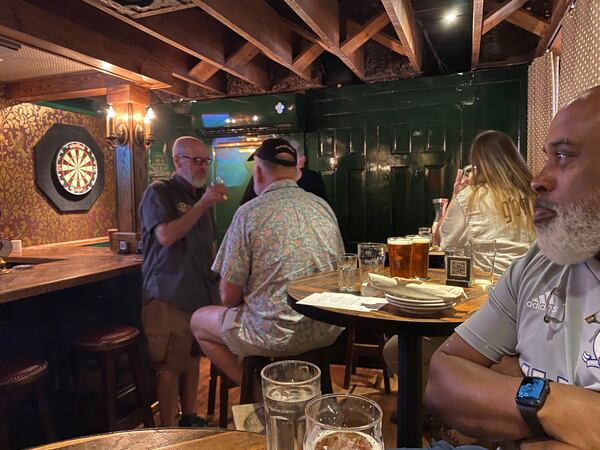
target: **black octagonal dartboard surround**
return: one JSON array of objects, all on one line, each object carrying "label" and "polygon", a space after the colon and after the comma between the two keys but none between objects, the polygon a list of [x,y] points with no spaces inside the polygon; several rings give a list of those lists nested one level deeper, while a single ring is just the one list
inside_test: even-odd
[{"label": "black octagonal dartboard surround", "polygon": [[[61,124],[54,124],[37,143],[34,148],[36,183],[38,187],[60,212],[86,211],[90,209],[102,192],[104,187],[104,161],[102,152],[88,131],[83,127]],[[96,167],[95,182],[91,188],[81,195],[76,195],[68,191],[61,183],[56,167],[57,156],[63,147],[69,143],[73,143],[72,147],[80,147],[90,151],[95,159]]]}]

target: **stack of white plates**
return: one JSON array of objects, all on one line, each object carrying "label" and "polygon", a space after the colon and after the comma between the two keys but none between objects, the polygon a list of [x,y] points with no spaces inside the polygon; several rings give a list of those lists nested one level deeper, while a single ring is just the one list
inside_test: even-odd
[{"label": "stack of white plates", "polygon": [[430,315],[438,313],[451,308],[456,305],[455,298],[444,298],[425,300],[410,298],[400,297],[385,293],[385,297],[389,303],[406,312],[419,315]]}]

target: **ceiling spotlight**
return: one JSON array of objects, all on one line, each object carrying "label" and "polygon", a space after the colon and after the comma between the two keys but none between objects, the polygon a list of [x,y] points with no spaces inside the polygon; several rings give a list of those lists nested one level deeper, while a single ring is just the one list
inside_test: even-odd
[{"label": "ceiling spotlight", "polygon": [[457,20],[458,16],[458,12],[455,10],[451,10],[445,14],[443,20],[447,23],[453,23]]}]

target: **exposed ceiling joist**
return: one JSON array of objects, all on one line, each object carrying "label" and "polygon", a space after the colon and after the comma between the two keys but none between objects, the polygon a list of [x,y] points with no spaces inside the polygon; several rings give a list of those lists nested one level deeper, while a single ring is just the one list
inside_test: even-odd
[{"label": "exposed ceiling joist", "polygon": [[181,4],[169,7],[162,8],[136,14],[133,18],[138,19],[171,13],[177,11],[188,9],[197,7],[192,3],[187,4]]},{"label": "exposed ceiling joist", "polygon": [[341,46],[342,53],[351,54],[363,45],[376,34],[387,25],[390,21],[389,17],[385,11],[373,18],[368,22],[358,31],[344,41]]},{"label": "exposed ceiling joist", "polygon": [[314,60],[320,56],[325,50],[321,44],[316,42],[311,42],[293,61],[294,66],[299,70],[304,70],[310,66]]},{"label": "exposed ceiling joist", "polygon": [[421,36],[420,32],[417,28],[414,12],[410,0],[381,0],[388,15],[401,42],[403,47],[406,49],[409,60],[413,69],[417,72],[421,72]]},{"label": "exposed ceiling joist", "polygon": [[[323,4],[318,0],[284,0],[309,27],[310,27],[326,50],[340,59],[360,80],[365,81],[366,79],[364,71],[364,55],[362,49],[358,49],[354,52],[349,54],[342,51],[339,47],[339,43],[332,40],[328,33],[324,32],[326,28],[335,28],[339,39],[339,12],[337,0],[328,0]],[[328,9],[328,12],[319,14],[318,20],[314,15],[322,7]],[[329,18],[326,23],[323,18]],[[296,29],[301,27],[296,26],[291,29]],[[302,31],[298,31],[301,36]]]},{"label": "exposed ceiling joist", "polygon": [[[82,63],[106,73],[131,81],[141,86],[152,88],[164,88],[172,84],[174,80],[172,73],[187,74],[189,63],[188,56],[174,50],[168,52],[149,36],[147,42],[142,42],[117,26],[112,27],[111,36],[97,31],[99,25],[90,19],[89,5],[73,0],[62,0],[59,6],[71,14],[68,16],[23,0],[1,1],[3,12],[0,16],[0,35],[10,38],[36,48]],[[79,17],[76,22],[68,17]],[[73,36],[81,36],[81,39],[73,39]],[[154,51],[147,50],[153,47]]]},{"label": "exposed ceiling joist", "polygon": [[[260,84],[267,76],[266,69],[257,63],[248,61],[244,70],[240,70],[234,66],[228,64],[224,56],[224,30],[221,25],[208,18],[198,10],[194,11],[180,11],[172,13],[167,16],[154,16],[139,20],[134,20],[119,13],[107,7],[95,0],[82,0],[89,4],[141,31],[146,33],[192,56],[212,65],[256,86],[265,87]],[[219,85],[208,81],[210,77],[205,80],[197,80],[195,84],[206,83],[203,87],[209,90],[220,90]]]},{"label": "exposed ceiling joist", "polygon": [[509,0],[491,14],[484,19],[483,25],[482,34],[485,34],[509,17],[515,12],[519,10],[528,0]]},{"label": "exposed ceiling joist", "polygon": [[4,86],[4,94],[8,99],[20,102],[29,102],[70,99],[74,98],[106,95],[107,88],[130,83],[129,82],[106,74],[91,70],[92,71],[78,72],[10,83]]},{"label": "exposed ceiling joist", "polygon": [[225,77],[223,72],[219,72],[211,77],[210,79],[204,82],[200,82],[194,79],[187,74],[186,75],[175,73],[172,74],[174,78],[181,80],[207,90],[214,94],[225,96],[226,94],[226,82]]},{"label": "exposed ceiling joist", "polygon": [[[522,9],[520,9],[515,11],[504,20],[510,23],[534,34],[541,37],[545,32],[548,27],[548,22],[545,21]],[[486,0],[485,4],[497,10],[501,8],[503,4],[495,0]]]},{"label": "exposed ceiling joist", "polygon": [[269,6],[264,0],[238,0],[234,2],[215,0],[193,0],[194,3],[216,19],[234,31],[257,47],[269,58],[289,69],[305,80],[310,81],[311,77],[310,70],[301,71],[294,67],[292,59],[291,32],[285,25],[276,11]]},{"label": "exposed ceiling joist", "polygon": [[479,63],[480,55],[481,44],[482,30],[483,10],[483,6],[484,0],[474,0],[473,7],[473,14],[472,37],[472,50],[471,65],[472,69],[476,67]]},{"label": "exposed ceiling joist", "polygon": [[536,56],[542,56],[549,48],[560,29],[563,20],[566,14],[573,3],[573,0],[557,0],[554,4],[549,26],[539,41],[536,51]]},{"label": "exposed ceiling joist", "polygon": [[337,49],[339,46],[340,17],[338,0],[285,0],[288,5],[317,35],[326,46],[332,49]]}]

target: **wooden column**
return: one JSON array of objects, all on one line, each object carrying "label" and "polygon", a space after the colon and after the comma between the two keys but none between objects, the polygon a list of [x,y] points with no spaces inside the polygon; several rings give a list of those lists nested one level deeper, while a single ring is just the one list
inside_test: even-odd
[{"label": "wooden column", "polygon": [[124,124],[127,128],[128,134],[127,141],[123,144],[117,144],[115,151],[115,158],[117,193],[117,218],[119,232],[133,232],[140,231],[141,227],[137,213],[137,209],[147,184],[147,160],[146,149],[143,142],[137,142],[135,135],[136,125],[142,126],[146,108],[149,104],[149,90],[133,85],[124,85],[109,88],[107,94],[107,102],[112,106],[116,113],[115,120],[115,125]]}]

